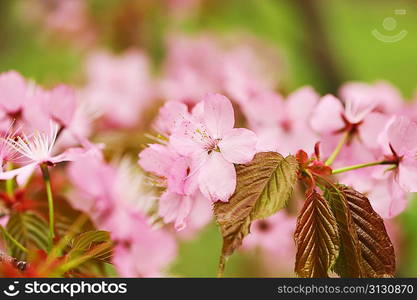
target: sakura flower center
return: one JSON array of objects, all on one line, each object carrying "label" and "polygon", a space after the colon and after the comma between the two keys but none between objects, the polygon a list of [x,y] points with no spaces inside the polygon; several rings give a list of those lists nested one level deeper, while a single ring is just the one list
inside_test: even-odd
[{"label": "sakura flower center", "polygon": [[209,136],[206,132],[199,129],[197,129],[196,132],[200,135],[201,141],[203,145],[203,149],[209,154],[211,154],[213,151],[220,152],[219,144],[221,140],[222,139],[218,138],[215,139]]}]

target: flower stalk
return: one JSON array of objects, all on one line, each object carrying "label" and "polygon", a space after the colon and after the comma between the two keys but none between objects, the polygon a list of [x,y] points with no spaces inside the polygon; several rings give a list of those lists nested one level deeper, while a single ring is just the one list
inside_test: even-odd
[{"label": "flower stalk", "polygon": [[[14,180],[13,178],[11,179],[6,180],[6,192],[9,197],[12,197],[14,194]],[[9,162],[8,166],[8,170],[12,170],[13,168],[13,163]]]},{"label": "flower stalk", "polygon": [[337,169],[332,171],[332,174],[338,174],[353,170],[369,167],[373,166],[382,165],[392,165],[395,163],[388,161],[374,161],[376,162],[372,162],[354,165],[341,168]]},{"label": "flower stalk", "polygon": [[346,131],[343,135],[338,144],[333,152],[326,161],[325,164],[325,165],[330,166],[334,161],[335,160],[342,149],[344,145],[347,141],[349,137],[349,131]]},{"label": "flower stalk", "polygon": [[45,164],[41,164],[40,166],[45,184],[46,191],[47,195],[48,204],[49,212],[49,235],[50,249],[51,249],[53,244],[53,240],[55,236],[54,229],[54,207],[52,190],[50,176],[48,168],[49,167]]}]

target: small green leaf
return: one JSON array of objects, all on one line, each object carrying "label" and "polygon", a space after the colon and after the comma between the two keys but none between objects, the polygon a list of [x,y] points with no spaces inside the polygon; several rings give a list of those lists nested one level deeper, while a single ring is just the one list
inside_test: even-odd
[{"label": "small green leaf", "polygon": [[223,239],[223,246],[220,261],[219,272],[222,273],[226,259],[240,246],[244,237],[249,233],[251,222],[257,219],[269,217],[285,206],[290,197],[297,178],[298,165],[295,158],[291,155],[285,158],[280,154],[273,152],[263,152],[255,155],[254,159],[249,163],[236,166],[237,180],[236,190],[227,203],[221,202],[214,203],[214,213],[220,226]]},{"label": "small green leaf", "polygon": [[320,277],[328,277],[329,270],[335,263],[339,250],[339,241],[337,224],[327,201],[317,192],[313,191],[307,198],[297,219],[296,229],[294,235],[297,248],[295,267],[295,271],[298,276],[307,278]]}]

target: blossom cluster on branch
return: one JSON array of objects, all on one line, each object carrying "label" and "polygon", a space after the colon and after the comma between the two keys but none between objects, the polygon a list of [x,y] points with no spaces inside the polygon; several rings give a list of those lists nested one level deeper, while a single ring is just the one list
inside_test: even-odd
[{"label": "blossom cluster on branch", "polygon": [[[207,36],[196,39],[174,36],[168,42],[168,50],[159,78],[151,75],[150,61],[144,52],[132,49],[118,56],[102,51],[90,55],[86,62],[86,83],[76,88],[62,85],[46,89],[13,70],[0,74],[0,179],[5,183],[0,202],[5,208],[0,217],[0,226],[11,258],[30,261],[23,275],[38,276],[89,276],[84,267],[94,263],[113,264],[120,276],[159,276],[176,257],[178,236],[196,233],[214,218],[220,227],[223,239],[219,274],[223,272],[227,258],[243,244],[243,249],[259,247],[272,254],[283,264],[295,257],[295,272],[302,277],[325,277],[331,269],[343,277],[378,277],[395,275],[395,261],[393,249],[382,219],[393,218],[406,209],[410,193],[417,192],[417,124],[416,103],[405,101],[394,87],[384,81],[371,84],[355,82],[344,84],[337,95],[320,95],[311,87],[302,87],[286,96],[276,90],[278,78],[267,62],[279,60],[264,49],[264,59],[249,42],[243,47],[225,46]],[[125,135],[125,140],[110,141],[112,133]],[[17,269],[1,268],[0,272],[16,275]]]}]

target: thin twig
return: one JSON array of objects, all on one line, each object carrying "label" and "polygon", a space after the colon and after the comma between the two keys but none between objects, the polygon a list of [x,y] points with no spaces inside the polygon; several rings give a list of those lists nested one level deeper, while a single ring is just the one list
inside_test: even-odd
[{"label": "thin twig", "polygon": [[17,269],[21,271],[23,271],[27,269],[28,265],[28,263],[24,261],[20,261],[15,258],[12,257],[1,251],[0,252],[0,263],[8,263],[10,264]]}]

